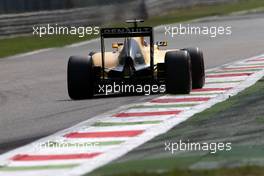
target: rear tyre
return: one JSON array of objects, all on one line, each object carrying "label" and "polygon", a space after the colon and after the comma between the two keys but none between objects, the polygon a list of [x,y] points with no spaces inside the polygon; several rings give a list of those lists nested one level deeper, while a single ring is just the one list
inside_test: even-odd
[{"label": "rear tyre", "polygon": [[192,87],[196,89],[198,88],[202,88],[204,86],[205,82],[205,75],[204,60],[202,51],[198,48],[197,47],[195,48],[187,48],[183,50],[186,50],[189,54],[191,59],[192,77]]},{"label": "rear tyre", "polygon": [[67,77],[68,89],[68,93],[71,99],[78,100],[92,98],[94,93],[94,76],[92,59],[90,56],[86,57],[76,56],[71,56],[69,59],[68,64]]},{"label": "rear tyre", "polygon": [[192,88],[191,68],[191,64],[190,57],[187,51],[171,51],[166,53],[165,58],[165,73],[166,87],[166,91],[167,93],[176,94],[189,94]]}]

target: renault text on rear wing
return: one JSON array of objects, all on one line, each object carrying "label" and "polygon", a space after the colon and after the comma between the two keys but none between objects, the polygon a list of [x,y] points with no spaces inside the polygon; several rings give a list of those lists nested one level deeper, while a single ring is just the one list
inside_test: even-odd
[{"label": "renault text on rear wing", "polygon": [[148,36],[152,36],[152,27],[140,27],[134,28],[136,27],[131,27],[129,28],[102,28],[101,31],[101,36],[105,38],[110,38],[133,37]]}]

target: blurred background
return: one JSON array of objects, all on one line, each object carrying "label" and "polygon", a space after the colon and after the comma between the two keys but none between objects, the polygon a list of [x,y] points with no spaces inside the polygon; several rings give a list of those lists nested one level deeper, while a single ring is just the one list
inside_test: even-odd
[{"label": "blurred background", "polygon": [[70,26],[83,26],[107,24],[111,23],[111,24],[123,21],[126,19],[139,18],[147,19],[151,17],[159,16],[168,13],[173,10],[179,8],[194,6],[198,4],[212,4],[233,2],[238,0],[161,0],[163,1],[157,0],[103,0],[0,0],[0,37],[14,35],[27,34],[32,33],[32,26],[50,24],[54,24]]}]

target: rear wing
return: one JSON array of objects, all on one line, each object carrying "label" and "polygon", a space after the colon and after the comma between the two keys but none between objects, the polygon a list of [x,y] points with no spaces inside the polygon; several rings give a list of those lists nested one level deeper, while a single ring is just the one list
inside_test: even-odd
[{"label": "rear wing", "polygon": [[101,28],[101,45],[102,63],[102,74],[104,79],[105,60],[105,51],[104,38],[117,38],[136,37],[149,37],[150,41],[150,66],[154,77],[154,46],[153,31],[152,27],[130,27],[126,28]]}]

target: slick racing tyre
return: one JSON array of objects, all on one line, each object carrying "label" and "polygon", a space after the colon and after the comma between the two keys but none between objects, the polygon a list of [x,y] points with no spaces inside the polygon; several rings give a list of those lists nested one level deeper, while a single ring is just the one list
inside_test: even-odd
[{"label": "slick racing tyre", "polygon": [[192,88],[202,88],[204,86],[205,82],[205,75],[204,60],[202,51],[198,48],[187,48],[183,50],[186,50],[189,54],[191,59],[192,77]]},{"label": "slick racing tyre", "polygon": [[190,56],[187,51],[179,50],[181,51],[170,51],[166,53],[165,58],[165,71],[166,89],[167,93],[176,94],[189,94],[192,88],[191,65]]},{"label": "slick racing tyre", "polygon": [[92,98],[94,93],[94,78],[93,65],[91,56],[84,57],[78,56],[71,56],[69,59],[68,64],[67,77],[68,89],[68,93],[71,99],[78,100]]}]

